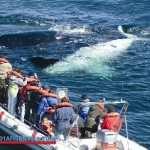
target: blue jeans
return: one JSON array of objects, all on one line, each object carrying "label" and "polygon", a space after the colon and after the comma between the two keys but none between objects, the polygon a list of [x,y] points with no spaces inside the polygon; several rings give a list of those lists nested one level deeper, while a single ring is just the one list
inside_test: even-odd
[{"label": "blue jeans", "polygon": [[66,129],[60,130],[55,129],[55,134],[56,140],[60,138],[58,137],[62,134],[64,137],[64,141],[66,141],[69,134],[70,129]]}]

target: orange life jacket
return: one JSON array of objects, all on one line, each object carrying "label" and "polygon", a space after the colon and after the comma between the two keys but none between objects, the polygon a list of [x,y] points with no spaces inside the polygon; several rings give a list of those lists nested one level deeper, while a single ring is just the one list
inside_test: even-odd
[{"label": "orange life jacket", "polygon": [[48,91],[44,90],[38,90],[38,91],[41,95],[41,96],[45,97],[43,96],[48,96],[53,97],[58,99],[58,96],[55,94],[49,93]]},{"label": "orange life jacket", "polygon": [[23,87],[27,90],[39,90],[39,87],[35,86],[32,86],[27,84],[27,85]]},{"label": "orange life jacket", "polygon": [[25,95],[27,91],[35,90],[39,90],[39,87],[35,86],[30,86],[32,85],[28,84],[24,86],[21,90],[20,95],[20,99],[24,99]]},{"label": "orange life jacket", "polygon": [[24,78],[21,74],[16,71],[11,71],[11,73],[19,78],[24,79]]},{"label": "orange life jacket", "polygon": [[109,113],[105,116],[103,117],[104,119],[103,123],[101,125],[101,129],[105,129],[114,130],[112,131],[117,132],[121,126],[122,123],[120,117],[119,113],[115,112],[110,112],[112,113]]},{"label": "orange life jacket", "polygon": [[101,109],[102,109],[104,113],[105,111],[105,109],[103,104],[99,103],[97,104],[100,108]]},{"label": "orange life jacket", "polygon": [[9,62],[8,60],[4,58],[0,58],[0,62],[6,63],[10,63]]},{"label": "orange life jacket", "polygon": [[54,108],[50,108],[47,112],[51,114],[55,113],[55,109]]},{"label": "orange life jacket", "polygon": [[67,102],[62,102],[64,103],[58,103],[56,106],[56,108],[67,107],[73,107],[73,105],[72,104]]}]

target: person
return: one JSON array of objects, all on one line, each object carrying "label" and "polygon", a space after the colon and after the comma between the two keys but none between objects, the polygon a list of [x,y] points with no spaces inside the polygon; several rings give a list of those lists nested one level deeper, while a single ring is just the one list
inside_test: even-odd
[{"label": "person", "polygon": [[[24,123],[24,119],[33,123],[34,122],[33,119],[33,107],[34,103],[33,105],[34,102],[31,96],[33,92],[34,92],[40,89],[39,84],[36,82],[30,82],[30,84],[28,83],[21,89],[20,96],[20,102],[19,100],[20,113],[21,119]],[[28,79],[27,80],[28,82]]]},{"label": "person", "polygon": [[39,124],[40,129],[44,130],[44,131],[52,137],[54,137],[53,127],[56,125],[51,122],[53,121],[48,120],[48,118],[47,117],[43,117]]},{"label": "person", "polygon": [[52,116],[53,117],[53,115],[52,115],[53,113],[52,111],[52,114],[49,110],[52,108],[54,108],[54,107],[58,102],[58,98],[56,94],[55,96],[55,93],[52,89],[51,91],[48,85],[44,85],[43,88],[46,92],[47,90],[47,94],[44,94],[41,98],[38,108],[37,113],[38,116],[42,117],[43,115],[48,117],[49,120],[53,120]]},{"label": "person", "polygon": [[87,117],[84,123],[85,134],[85,138],[91,138],[91,134],[94,133],[96,133],[98,131],[99,119],[100,118],[101,118],[106,115],[106,114],[103,104],[102,104],[100,99],[97,100],[98,103],[94,105],[91,105],[91,106],[88,113]]},{"label": "person", "polygon": [[8,90],[8,111],[10,114],[15,115],[16,113],[17,96],[19,90],[19,86],[23,86],[22,87],[26,85],[27,84],[27,80],[25,77],[24,80],[20,69],[16,69],[14,70],[13,71],[9,79]]},{"label": "person", "polygon": [[64,138],[64,141],[66,141],[70,131],[71,125],[73,122],[75,118],[75,113],[73,109],[73,105],[71,103],[70,104],[68,99],[67,97],[64,97],[61,99],[61,103],[58,103],[56,106],[56,110],[54,115],[55,131],[55,135],[56,139],[59,139],[60,135],[62,134]]},{"label": "person", "polygon": [[12,70],[12,66],[6,58],[2,55],[0,55],[0,103],[4,104],[5,102],[6,104],[6,79],[7,79],[9,75]]},{"label": "person", "polygon": [[27,83],[20,91],[20,98],[19,102],[20,112],[21,119],[24,123],[24,119],[33,123],[34,123],[33,112],[33,106],[34,108],[33,104],[34,106],[33,102],[32,97],[31,98],[32,93],[40,89],[40,85],[38,79],[37,74],[33,72],[29,72],[28,75],[27,79]]},{"label": "person", "polygon": [[78,123],[79,130],[81,134],[81,138],[84,138],[85,137],[85,133],[84,122],[86,120],[89,110],[90,106],[87,106],[87,103],[91,101],[88,99],[88,95],[86,94],[82,94],[82,95],[81,99],[82,98],[81,102],[78,107],[79,112],[77,113],[79,114]]},{"label": "person", "polygon": [[108,109],[108,113],[102,118],[104,119],[101,125],[101,129],[107,129],[111,130],[115,132],[118,132],[121,127],[122,122],[121,121],[119,113],[115,112],[115,108],[113,106],[109,106]]},{"label": "person", "polygon": [[41,86],[41,84],[36,73],[32,72],[29,72],[28,75],[28,79],[27,83],[30,84],[35,83],[36,85],[37,83],[40,88]]},{"label": "person", "polygon": [[91,101],[89,100],[87,94],[84,94],[83,93],[81,102],[78,107],[79,109],[79,116],[83,118],[85,121],[86,118],[90,107],[85,105],[89,102]]}]

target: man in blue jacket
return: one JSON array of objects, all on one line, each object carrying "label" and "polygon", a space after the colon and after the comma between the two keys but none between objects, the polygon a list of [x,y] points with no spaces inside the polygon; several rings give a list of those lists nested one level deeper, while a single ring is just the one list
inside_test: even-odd
[{"label": "man in blue jacket", "polygon": [[[38,108],[37,113],[38,118],[41,118],[44,114],[44,116],[48,117],[48,119],[53,121],[53,115],[48,112],[47,111],[49,107],[51,107],[55,106],[58,102],[57,98],[49,96],[43,96],[40,101]],[[50,89],[49,87],[45,85],[43,89],[47,90],[51,90]],[[50,93],[54,94],[52,91],[52,89]]]},{"label": "man in blue jacket", "polygon": [[56,139],[59,139],[59,137],[62,133],[64,137],[64,141],[66,141],[71,127],[71,125],[73,122],[75,118],[75,113],[72,107],[74,106],[68,102],[68,98],[64,97],[63,99],[62,97],[61,103],[57,104],[56,107],[57,108],[55,113],[54,116],[54,122],[56,126],[55,125],[56,129],[55,127],[55,133]]}]

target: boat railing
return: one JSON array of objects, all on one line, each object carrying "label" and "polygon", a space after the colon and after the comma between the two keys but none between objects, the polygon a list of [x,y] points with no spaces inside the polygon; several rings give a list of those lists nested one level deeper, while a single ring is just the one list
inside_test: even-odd
[{"label": "boat railing", "polygon": [[[119,100],[115,101],[106,101],[105,99],[101,102],[104,106],[107,105],[116,105],[120,104],[122,107],[119,113],[123,124],[123,121],[125,121],[126,131],[127,137],[128,135],[127,126],[126,113],[128,106],[128,102],[124,100],[121,99],[119,102]],[[71,127],[70,131],[69,136],[73,127],[77,127],[76,128],[77,131],[75,132],[79,133],[78,121],[79,117],[79,113],[80,109],[84,106],[85,107],[89,107],[93,105],[99,104],[99,102],[89,102],[85,103],[81,103],[77,106],[76,111],[77,109],[76,114],[76,116],[75,120],[71,126]],[[118,130],[118,134],[120,131],[120,127]],[[79,136],[77,133],[77,138],[79,138]]]},{"label": "boat railing", "polygon": [[[15,118],[15,119],[19,119],[19,121],[23,123],[22,124],[25,128],[27,124],[30,128],[31,129],[33,129],[45,135],[45,136],[49,136],[49,134],[48,134],[41,129],[36,126],[30,122],[24,119],[24,121],[22,121],[20,116],[16,114],[14,114],[16,115],[12,117],[15,117],[13,118],[12,118],[9,116],[5,114],[8,118],[14,120],[14,119]],[[0,106],[7,111],[8,109],[6,106],[0,103]]]}]

